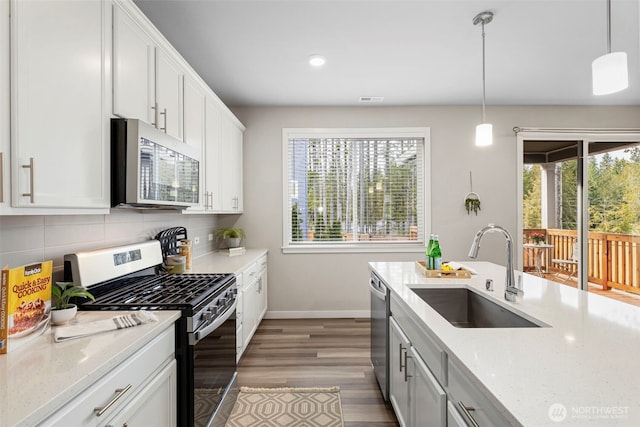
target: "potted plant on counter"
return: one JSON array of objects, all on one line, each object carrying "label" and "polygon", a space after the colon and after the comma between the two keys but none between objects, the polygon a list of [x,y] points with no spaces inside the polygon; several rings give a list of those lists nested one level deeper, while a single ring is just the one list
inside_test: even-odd
[{"label": "potted plant on counter", "polygon": [[224,241],[227,248],[232,248],[239,247],[242,239],[246,236],[242,228],[234,227],[229,228],[221,228],[217,230],[216,235],[218,241]]},{"label": "potted plant on counter", "polygon": [[72,282],[56,282],[52,288],[52,298],[53,308],[51,312],[51,317],[53,325],[58,325],[63,324],[74,318],[77,312],[77,306],[70,303],[70,299],[75,297],[80,298],[87,298],[95,301],[94,297],[89,291],[82,287],[76,285]]}]

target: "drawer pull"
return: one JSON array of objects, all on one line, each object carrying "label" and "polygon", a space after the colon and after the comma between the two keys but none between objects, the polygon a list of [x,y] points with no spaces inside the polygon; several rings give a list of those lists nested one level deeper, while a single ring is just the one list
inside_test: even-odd
[{"label": "drawer pull", "polygon": [[470,412],[475,410],[475,408],[465,406],[462,401],[458,401],[458,405],[464,414],[467,419],[471,422],[473,427],[479,427],[478,423],[476,421]]},{"label": "drawer pull", "polygon": [[151,108],[153,111],[154,109],[154,119],[152,123],[150,124],[153,126],[157,129],[158,127],[158,106],[157,101]]},{"label": "drawer pull", "polygon": [[405,364],[404,381],[408,383],[408,379],[412,377],[412,375],[408,375],[408,366],[407,359],[412,357],[410,356],[408,356],[408,352],[406,351],[405,350],[404,357],[404,366]]},{"label": "drawer pull", "polygon": [[164,127],[158,128],[162,131],[164,131],[164,133],[167,133],[167,110],[165,107],[162,112],[159,113],[159,114],[164,116]]},{"label": "drawer pull", "polygon": [[30,199],[30,203],[34,204],[34,193],[35,195],[34,189],[35,185],[34,184],[34,158],[30,158],[29,163],[28,165],[22,165],[22,168],[27,169],[29,169],[30,188],[30,192],[28,193],[22,193],[23,198],[24,197],[29,197]]},{"label": "drawer pull", "polygon": [[97,417],[102,415],[112,406],[125,394],[131,389],[132,385],[128,384],[124,389],[115,389],[116,394],[104,407],[100,407],[94,408],[94,412]]}]

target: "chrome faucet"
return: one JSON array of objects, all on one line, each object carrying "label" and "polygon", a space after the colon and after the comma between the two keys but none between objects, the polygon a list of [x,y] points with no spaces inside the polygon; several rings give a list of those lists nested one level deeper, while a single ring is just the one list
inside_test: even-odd
[{"label": "chrome faucet", "polygon": [[511,302],[515,302],[517,296],[522,296],[524,292],[516,286],[513,264],[513,240],[508,230],[498,225],[493,224],[489,224],[477,232],[472,243],[468,256],[474,260],[477,256],[480,245],[480,241],[484,234],[488,232],[500,232],[505,236],[506,240],[507,260],[505,286],[505,299]]}]

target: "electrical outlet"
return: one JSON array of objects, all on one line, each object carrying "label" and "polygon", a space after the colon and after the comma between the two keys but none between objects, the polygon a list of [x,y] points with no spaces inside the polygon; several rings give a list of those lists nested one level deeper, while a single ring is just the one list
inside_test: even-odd
[{"label": "electrical outlet", "polygon": [[211,241],[213,240],[214,236],[214,234],[213,233],[209,233],[208,236],[208,240]]},{"label": "electrical outlet", "polygon": [[194,237],[194,245],[198,245],[200,240],[198,236]]}]

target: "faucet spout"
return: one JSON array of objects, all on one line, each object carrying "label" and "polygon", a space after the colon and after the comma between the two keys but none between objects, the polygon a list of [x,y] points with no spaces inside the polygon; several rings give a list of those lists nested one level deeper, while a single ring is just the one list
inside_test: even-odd
[{"label": "faucet spout", "polygon": [[478,231],[474,237],[468,256],[473,259],[476,258],[479,250],[481,238],[487,233],[496,232],[501,233],[506,239],[506,250],[507,260],[505,284],[505,298],[507,301],[514,302],[516,301],[516,296],[523,296],[523,291],[516,286],[513,262],[513,240],[508,230],[496,224],[489,224]]}]

